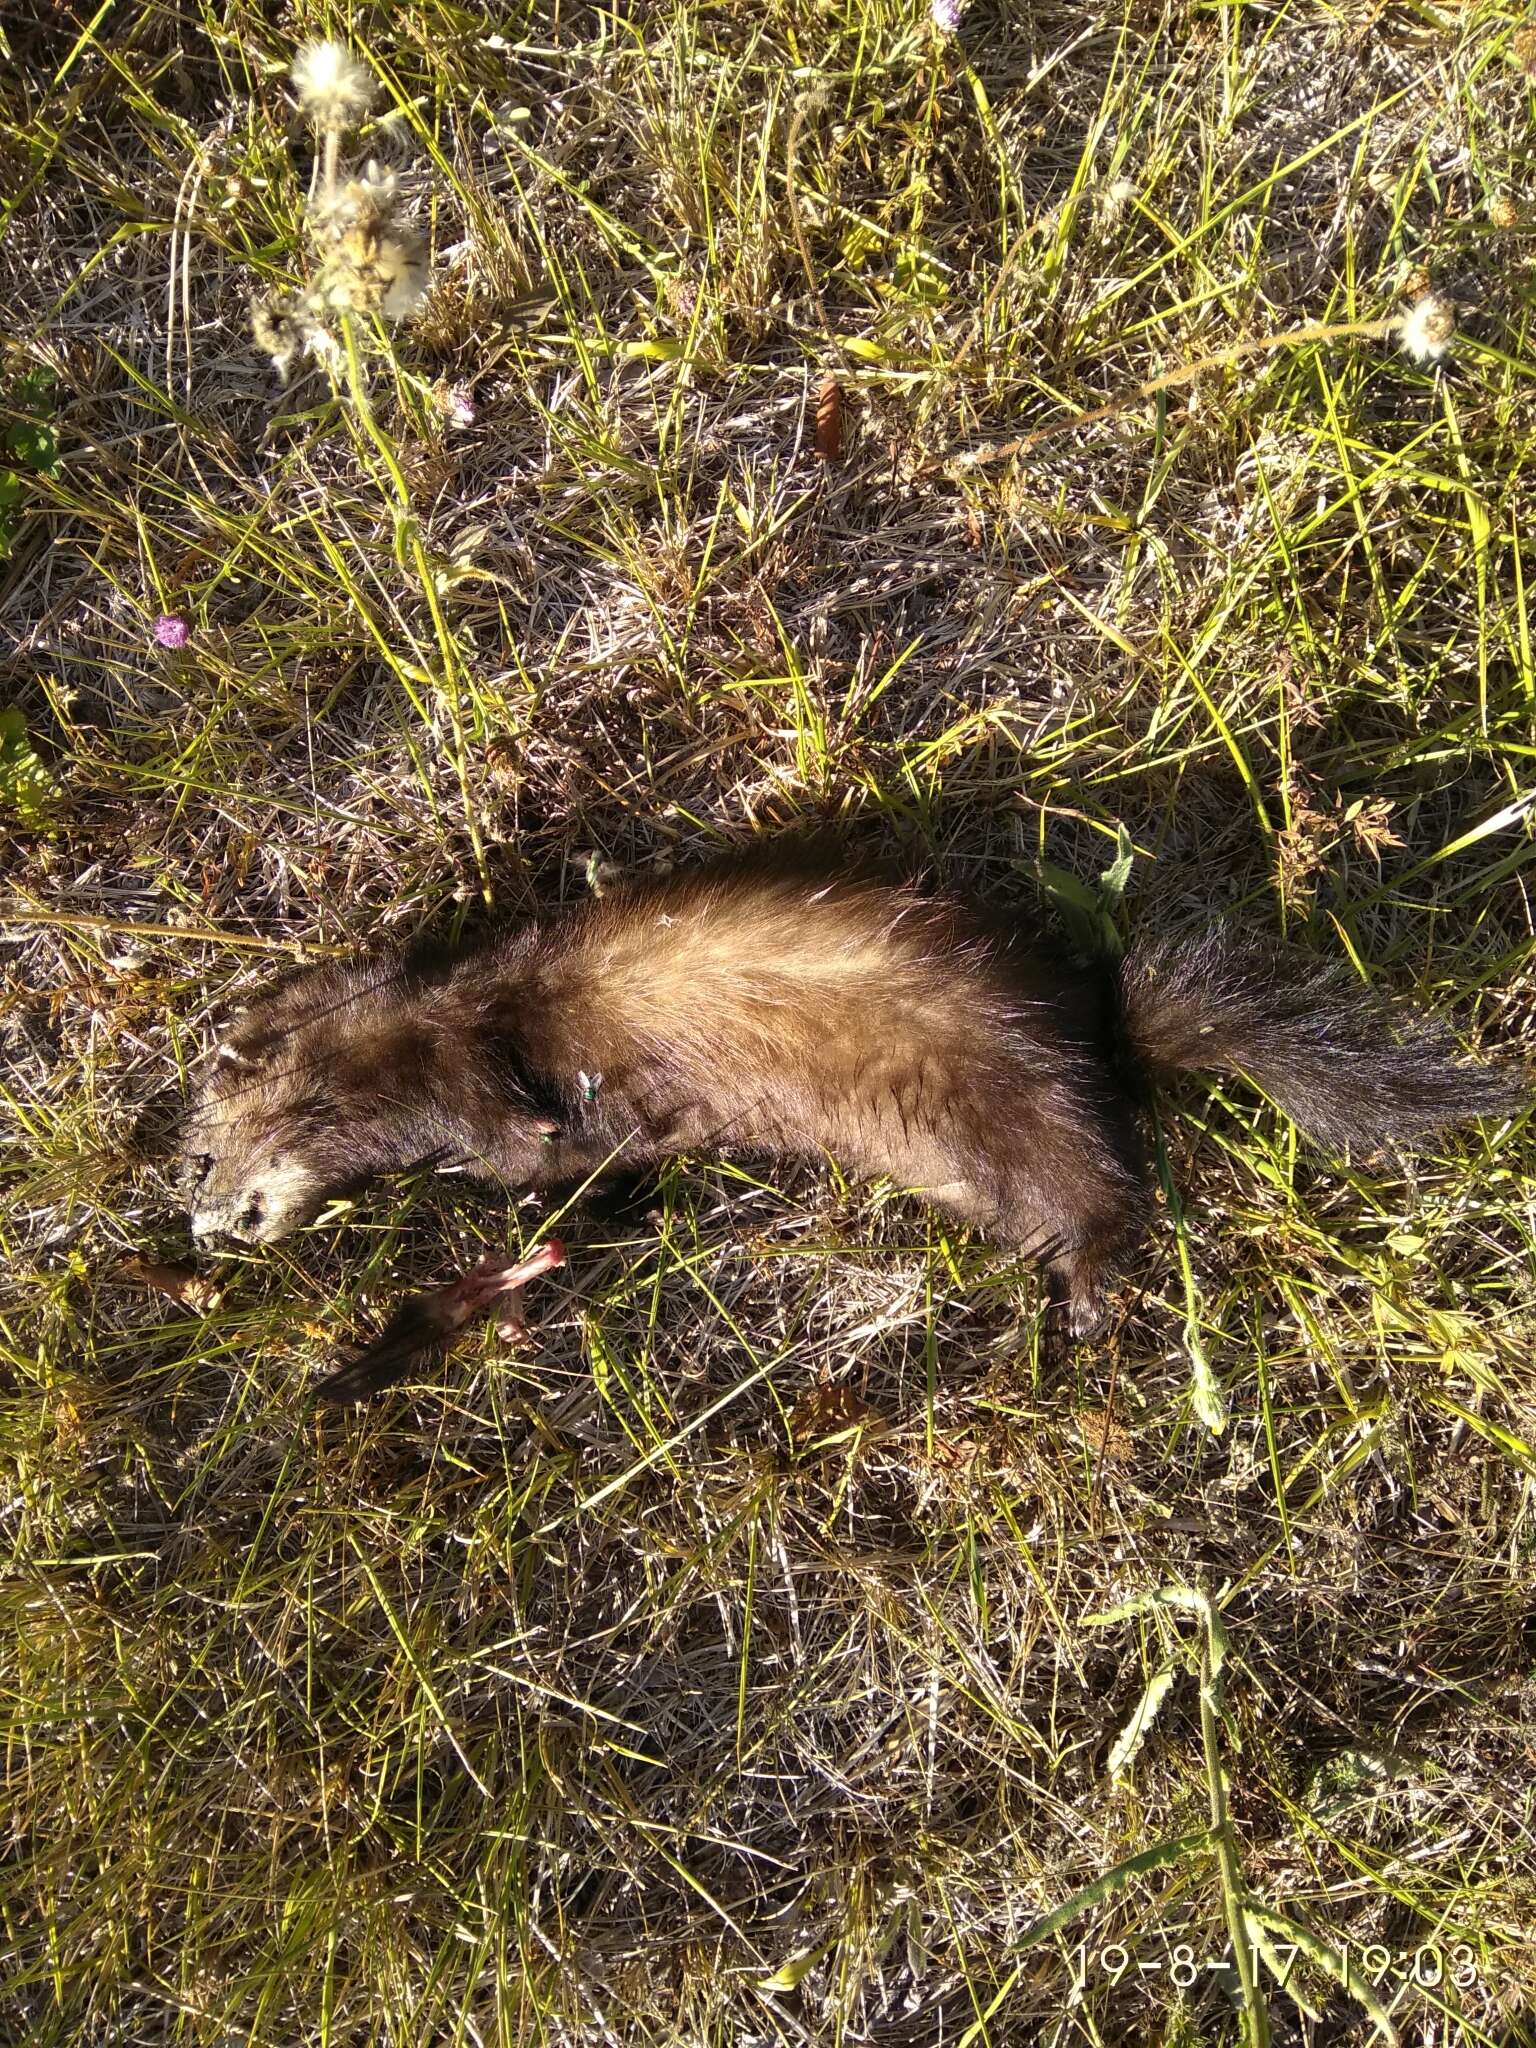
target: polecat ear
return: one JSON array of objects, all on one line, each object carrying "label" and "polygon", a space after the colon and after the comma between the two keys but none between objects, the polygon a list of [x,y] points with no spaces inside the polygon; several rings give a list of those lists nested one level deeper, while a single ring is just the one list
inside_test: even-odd
[{"label": "polecat ear", "polygon": [[221,1027],[212,1052],[212,1059],[219,1066],[238,1070],[255,1069],[268,1059],[277,1041],[264,1016],[253,1017],[243,1012],[225,1022]]},{"label": "polecat ear", "polygon": [[225,1012],[219,1022],[210,1058],[217,1066],[246,1070],[258,1066],[269,1052],[272,1042],[265,1009],[242,1003]]}]

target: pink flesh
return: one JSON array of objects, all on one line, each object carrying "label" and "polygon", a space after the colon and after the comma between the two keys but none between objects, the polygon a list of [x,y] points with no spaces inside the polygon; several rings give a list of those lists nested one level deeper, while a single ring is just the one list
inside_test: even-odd
[{"label": "pink flesh", "polygon": [[[442,1305],[454,1328],[498,1296],[514,1292],[536,1277],[565,1263],[566,1253],[562,1242],[551,1239],[520,1262],[510,1263],[498,1254],[488,1254],[469,1272],[441,1290]],[[505,1320],[522,1323],[520,1303],[516,1310],[508,1310]]]}]

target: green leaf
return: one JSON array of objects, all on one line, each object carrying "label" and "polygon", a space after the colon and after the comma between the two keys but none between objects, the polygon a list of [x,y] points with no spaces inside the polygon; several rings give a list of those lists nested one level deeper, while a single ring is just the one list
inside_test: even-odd
[{"label": "green leaf", "polygon": [[1035,870],[1040,885],[1060,917],[1074,944],[1087,953],[1097,955],[1105,947],[1106,921],[1098,891],[1077,876],[1048,862],[1040,861]]},{"label": "green leaf", "polygon": [[857,271],[867,268],[875,256],[885,245],[885,237],[867,223],[858,221],[843,236],[840,249],[844,268]]},{"label": "green leaf", "polygon": [[814,1965],[832,1950],[838,1937],[835,1936],[800,1951],[790,1957],[770,1976],[757,1982],[755,1988],[761,1993],[768,1994],[794,1991]]},{"label": "green leaf", "polygon": [[1100,906],[1098,897],[1093,889],[1077,876],[1050,863],[1041,861],[1038,870],[1041,880],[1048,893],[1064,910],[1075,911],[1097,920]]},{"label": "green leaf", "polygon": [[28,825],[40,822],[58,796],[58,787],[31,745],[23,712],[13,707],[0,710],[0,805],[12,810]]},{"label": "green leaf", "polygon": [[686,355],[683,345],[674,339],[651,339],[623,343],[618,352],[624,359],[664,362],[680,361]]},{"label": "green leaf", "polygon": [[1146,1740],[1158,1712],[1177,1675],[1174,1665],[1164,1665],[1149,1681],[1133,1713],[1121,1731],[1110,1751],[1107,1766],[1111,1779],[1117,1779],[1128,1769]]},{"label": "green leaf", "polygon": [[[1400,2039],[1389,2013],[1364,1979],[1349,1966],[1347,1952],[1342,1954],[1304,1925],[1275,1909],[1248,1903],[1243,1910],[1252,1938],[1262,1929],[1280,1934],[1325,1972],[1359,2003],[1371,2019],[1380,2038],[1394,2048]],[[1282,1988],[1290,1989],[1286,1979],[1281,1977]]]},{"label": "green leaf", "polygon": [[1212,1831],[1206,1828],[1156,1844],[1121,1861],[1032,1925],[1011,1946],[1014,1953],[1038,1945],[1133,1882],[1137,1877],[1208,1851],[1214,1846]]},{"label": "green leaf", "polygon": [[1135,857],[1134,845],[1123,823],[1117,825],[1117,854],[1111,866],[1102,872],[1099,879],[1101,892],[1108,905],[1112,907],[1118,905],[1122,899]]},{"label": "green leaf", "polygon": [[948,296],[948,285],[941,269],[929,252],[918,245],[901,250],[897,257],[893,269],[893,290],[906,298],[930,305],[941,303]]},{"label": "green leaf", "polygon": [[1212,1434],[1221,1435],[1228,1421],[1228,1404],[1201,1337],[1195,1316],[1191,1314],[1186,1320],[1184,1336],[1192,1367],[1192,1404],[1198,1418]]},{"label": "green leaf", "polygon": [[57,437],[52,427],[42,421],[24,420],[13,425],[5,434],[5,447],[16,462],[34,471],[49,472],[55,465],[57,454]]},{"label": "green leaf", "polygon": [[36,365],[17,379],[12,392],[13,402],[19,410],[36,412],[52,406],[57,380],[53,370],[44,365]]},{"label": "green leaf", "polygon": [[0,562],[8,558],[16,521],[10,516],[23,494],[23,479],[13,470],[0,470]]},{"label": "green leaf", "polygon": [[1210,1679],[1218,1676],[1225,1660],[1228,1644],[1225,1627],[1209,1595],[1201,1589],[1174,1582],[1129,1596],[1110,1609],[1096,1611],[1084,1617],[1084,1626],[1110,1626],[1131,1618],[1170,1612],[1195,1616],[1203,1623],[1206,1636]]}]

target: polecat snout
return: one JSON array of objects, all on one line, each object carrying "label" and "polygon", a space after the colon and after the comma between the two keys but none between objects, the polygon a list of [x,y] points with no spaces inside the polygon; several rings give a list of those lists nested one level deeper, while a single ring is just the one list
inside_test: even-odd
[{"label": "polecat snout", "polygon": [[318,969],[292,980],[239,1022],[209,1062],[186,1140],[186,1191],[195,1231],[271,1240],[316,1215],[327,1197],[380,1172],[436,1161],[515,1189],[554,1188],[686,1150],[776,1157],[830,1155],[862,1175],[883,1175],[1043,1261],[1079,1332],[1095,1320],[1105,1283],[1145,1231],[1150,1195],[1136,1103],[1146,1073],[1197,1069],[1245,1072],[1318,1139],[1373,1145],[1524,1105],[1529,1083],[1516,1071],[1461,1063],[1443,1026],[1384,1011],[1338,971],[1300,952],[1215,933],[1194,942],[1138,941],[1119,966],[1085,971],[948,899],[877,881],[741,866],[628,884],[559,916],[430,963],[378,958]]}]

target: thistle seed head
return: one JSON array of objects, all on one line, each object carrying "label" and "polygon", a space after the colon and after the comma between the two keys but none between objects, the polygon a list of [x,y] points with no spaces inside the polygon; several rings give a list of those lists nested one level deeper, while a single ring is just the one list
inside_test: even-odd
[{"label": "thistle seed head", "polygon": [[428,274],[423,239],[408,227],[396,227],[382,233],[370,220],[350,227],[336,237],[327,252],[312,294],[317,303],[328,309],[381,315],[392,322],[404,319],[416,310],[425,295]]},{"label": "thistle seed head", "polygon": [[295,359],[302,354],[305,346],[304,317],[299,303],[291,294],[280,293],[254,301],[251,307],[251,328],[258,346],[272,361],[281,382],[286,383]]},{"label": "thistle seed head", "polygon": [[323,247],[354,231],[380,232],[392,223],[399,204],[398,182],[394,174],[370,160],[362,176],[335,185],[322,185],[311,203],[305,221],[312,240]]},{"label": "thistle seed head", "polygon": [[323,132],[339,131],[351,126],[365,113],[373,97],[374,81],[363,65],[344,45],[334,41],[319,41],[302,46],[290,71],[301,108]]}]

